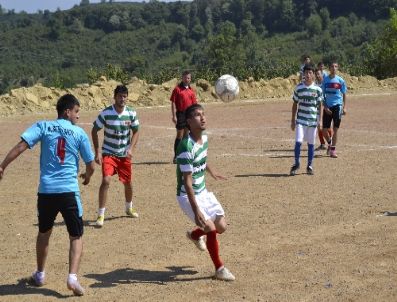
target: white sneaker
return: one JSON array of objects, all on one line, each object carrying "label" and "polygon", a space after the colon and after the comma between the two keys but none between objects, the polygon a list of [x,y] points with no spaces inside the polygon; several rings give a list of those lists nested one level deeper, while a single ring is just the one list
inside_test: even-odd
[{"label": "white sneaker", "polygon": [[235,280],[235,276],[225,267],[222,268],[216,271],[215,275],[215,279],[226,281],[233,281]]},{"label": "white sneaker", "polygon": [[190,239],[196,246],[200,251],[205,251],[207,250],[206,243],[204,239],[204,236],[199,237],[199,239],[198,240],[194,240],[191,236],[192,231],[187,231],[186,235],[188,239]]},{"label": "white sneaker", "polygon": [[72,282],[68,281],[67,284],[67,288],[72,291],[75,296],[83,296],[84,294],[84,290],[82,286],[81,286],[77,280]]},{"label": "white sneaker", "polygon": [[36,271],[32,274],[31,279],[32,283],[36,286],[40,287],[44,285],[45,283],[45,278],[43,274],[41,277],[38,271]]}]

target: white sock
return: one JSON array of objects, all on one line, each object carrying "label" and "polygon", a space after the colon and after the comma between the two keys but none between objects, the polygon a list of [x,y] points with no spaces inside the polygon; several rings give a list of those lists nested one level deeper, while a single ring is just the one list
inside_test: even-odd
[{"label": "white sock", "polygon": [[132,201],[128,202],[125,202],[125,206],[126,210],[127,210],[133,207]]},{"label": "white sock", "polygon": [[37,270],[36,271],[36,275],[40,278],[44,278],[45,277],[45,273],[43,270],[42,272]]},{"label": "white sock", "polygon": [[99,208],[98,211],[98,216],[104,216],[105,212],[105,208]]},{"label": "white sock", "polygon": [[68,280],[66,280],[70,283],[75,283],[77,280],[77,274],[69,274],[68,276]]}]

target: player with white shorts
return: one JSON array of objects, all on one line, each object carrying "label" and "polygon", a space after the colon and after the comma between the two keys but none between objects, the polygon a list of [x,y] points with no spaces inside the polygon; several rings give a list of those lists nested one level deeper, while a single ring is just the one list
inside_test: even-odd
[{"label": "player with white shorts", "polygon": [[219,246],[217,238],[217,234],[222,234],[226,229],[226,223],[224,210],[216,198],[213,193],[207,191],[206,187],[205,176],[206,170],[215,180],[224,180],[225,178],[212,170],[207,163],[208,137],[203,133],[206,128],[206,120],[202,106],[198,104],[194,104],[186,109],[186,120],[190,133],[182,140],[177,149],[176,159],[177,167],[177,199],[180,206],[183,211],[198,227],[193,230],[187,232],[187,237],[202,251],[208,250],[209,253],[215,267],[215,278],[220,280],[229,281],[235,280],[234,276],[225,266],[219,255]]}]

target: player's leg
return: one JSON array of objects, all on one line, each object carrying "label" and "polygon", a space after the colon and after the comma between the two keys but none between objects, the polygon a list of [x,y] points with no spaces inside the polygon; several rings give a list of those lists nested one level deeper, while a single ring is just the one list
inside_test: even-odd
[{"label": "player's leg", "polygon": [[119,158],[119,161],[117,169],[117,174],[118,172],[120,182],[122,183],[124,187],[125,205],[125,211],[127,215],[134,218],[138,218],[139,216],[133,204],[133,196],[132,173],[132,164],[131,159],[127,158]]},{"label": "player's leg", "polygon": [[224,233],[226,231],[227,227],[227,225],[226,220],[224,216],[217,216],[214,222],[216,229],[217,233],[220,234]]},{"label": "player's leg", "polygon": [[317,132],[317,127],[305,127],[305,135],[308,145],[308,155],[307,170],[307,174],[312,175],[314,174],[313,167],[313,162],[315,150],[314,149]]},{"label": "player's leg", "polygon": [[341,122],[341,115],[343,112],[341,106],[337,106],[333,107],[333,116],[332,114],[333,122],[333,132],[332,143],[330,152],[330,156],[333,158],[337,158],[338,157],[336,151],[336,146],[338,139],[338,132]]},{"label": "player's leg", "polygon": [[102,181],[99,190],[99,194],[98,198],[99,202],[98,209],[98,216],[96,222],[96,227],[102,227],[104,223],[105,211],[106,209],[107,197],[112,175],[116,173],[117,162],[115,157],[111,156],[103,156],[102,169]]},{"label": "player's leg", "polygon": [[45,266],[49,250],[49,240],[52,233],[52,229],[42,233],[39,231],[37,236],[36,245],[36,251],[37,269],[35,273],[33,273],[32,278],[34,282],[35,285],[40,286],[44,285],[45,281]]},{"label": "player's leg", "polygon": [[210,220],[210,219],[206,221],[206,225],[204,229],[206,233],[207,239],[206,241],[207,249],[210,255],[212,261],[215,267],[215,273],[214,277],[217,279],[227,281],[234,281],[235,279],[234,275],[224,266],[224,263],[220,257],[219,252],[219,243],[217,239],[217,233],[223,233],[226,229],[226,224],[224,216],[218,216],[214,221]]},{"label": "player's leg", "polygon": [[84,295],[84,290],[78,281],[77,276],[79,268],[82,255],[83,248],[83,244],[82,237],[84,230],[82,215],[82,205],[79,192],[74,192],[65,194],[63,202],[63,207],[61,211],[63,217],[66,225],[69,236],[69,272],[67,280],[67,285],[68,289],[72,290],[75,295],[80,296]]},{"label": "player's leg", "polygon": [[323,135],[322,129],[319,126],[318,129],[318,135],[320,143],[320,146],[315,150],[324,150],[326,149],[324,136]]},{"label": "player's leg", "polygon": [[67,281],[67,285],[68,289],[72,290],[75,295],[80,296],[84,295],[84,290],[78,281],[77,276],[81,259],[83,248],[83,244],[82,237],[74,237],[70,236],[69,261],[69,273]]},{"label": "player's leg", "polygon": [[300,155],[301,147],[304,137],[304,130],[302,125],[298,124],[297,123],[295,130],[295,140],[294,153],[295,161],[293,166],[291,167],[290,171],[290,175],[293,176],[295,175],[297,171],[300,167]]},{"label": "player's leg", "polygon": [[43,194],[39,193],[37,202],[38,218],[39,231],[37,236],[36,243],[36,250],[37,270],[33,273],[32,278],[33,283],[38,286],[42,286],[45,282],[45,265],[49,250],[49,241],[54,223],[56,217],[59,211],[58,206],[59,206],[57,196],[58,194]]},{"label": "player's leg", "polygon": [[332,115],[328,114],[324,109],[323,114],[323,127],[322,131],[324,138],[328,145],[327,148],[327,155],[329,155],[330,150],[332,141],[332,137],[330,134],[330,129],[332,121]]}]

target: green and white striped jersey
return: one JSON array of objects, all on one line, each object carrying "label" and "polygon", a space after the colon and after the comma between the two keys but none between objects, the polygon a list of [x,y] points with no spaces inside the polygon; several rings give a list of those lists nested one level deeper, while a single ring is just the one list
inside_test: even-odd
[{"label": "green and white striped jersey", "polygon": [[93,124],[97,129],[104,129],[104,141],[102,147],[102,153],[106,155],[112,155],[120,157],[125,157],[130,146],[131,130],[137,130],[139,127],[139,122],[136,111],[132,107],[125,106],[124,111],[120,114],[115,110],[113,104],[103,110],[99,115]]},{"label": "green and white striped jersey", "polygon": [[207,157],[208,143],[208,139],[207,135],[202,135],[202,144],[199,144],[194,141],[190,135],[182,140],[179,145],[177,149],[177,158],[176,156],[177,164],[177,196],[187,195],[186,190],[184,185],[183,172],[192,172],[193,188],[195,195],[199,194],[201,192],[206,189],[205,181],[206,161]]},{"label": "green and white striped jersey", "polygon": [[313,83],[311,86],[307,86],[302,82],[296,86],[293,96],[293,101],[298,103],[298,109],[297,113],[296,124],[299,124],[310,127],[317,127],[317,122],[318,108],[323,100],[323,96],[322,89]]}]

